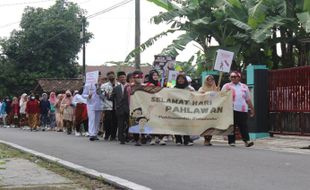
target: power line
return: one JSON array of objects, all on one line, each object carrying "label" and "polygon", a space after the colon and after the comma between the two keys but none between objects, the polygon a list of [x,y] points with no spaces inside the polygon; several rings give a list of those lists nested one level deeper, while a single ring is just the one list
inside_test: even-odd
[{"label": "power line", "polygon": [[90,15],[85,18],[91,19],[95,17],[108,12],[124,5],[129,3],[130,2],[134,0],[125,0],[112,6],[103,10]]},{"label": "power line", "polygon": [[47,2],[51,1],[55,1],[53,0],[39,0],[41,1],[36,1],[26,2],[14,3],[0,4],[0,7],[4,7],[15,6],[23,5],[34,4]]}]

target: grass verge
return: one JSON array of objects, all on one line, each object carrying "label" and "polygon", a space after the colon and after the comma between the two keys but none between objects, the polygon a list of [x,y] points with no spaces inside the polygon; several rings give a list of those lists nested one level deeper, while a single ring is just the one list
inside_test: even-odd
[{"label": "grass verge", "polygon": [[[99,179],[91,178],[88,176],[82,174],[75,171],[72,171],[54,162],[47,161],[40,158],[27,153],[22,152],[16,149],[6,145],[0,143],[0,159],[3,160],[11,158],[17,158],[26,159],[44,168],[71,180],[73,183],[78,185],[82,187],[83,188],[93,190],[115,190],[118,189],[104,182],[104,181]],[[6,169],[2,167],[1,162],[0,164],[0,169]]]}]

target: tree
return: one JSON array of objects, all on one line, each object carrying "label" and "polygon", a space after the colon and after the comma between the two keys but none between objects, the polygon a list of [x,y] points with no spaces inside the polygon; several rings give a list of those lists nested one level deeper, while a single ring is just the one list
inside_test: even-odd
[{"label": "tree", "polygon": [[13,81],[6,87],[10,93],[20,93],[32,90],[38,78],[72,78],[77,77],[78,73],[77,55],[82,45],[83,41],[88,42],[93,35],[87,31],[84,39],[80,39],[80,32],[82,24],[82,19],[85,13],[77,4],[63,0],[57,0],[55,4],[48,9],[28,7],[25,9],[20,23],[21,30],[16,30],[12,31],[11,36],[7,39],[1,39],[0,44],[2,48],[2,53],[3,61],[11,65],[13,74],[15,75],[16,81]]},{"label": "tree", "polygon": [[[292,50],[293,47],[297,53],[301,50],[298,46],[300,38],[309,38],[309,11],[310,7],[306,0],[296,0],[292,1],[288,0],[198,0],[148,0],[167,10],[152,18],[155,24],[164,23],[170,24],[170,29],[149,39],[149,40],[142,44],[140,48],[132,51],[125,60],[130,60],[133,55],[138,51],[142,51],[153,44],[160,38],[168,34],[181,31],[181,35],[162,51],[162,54],[166,54],[176,56],[185,48],[187,44],[193,41],[197,43],[202,53],[200,55],[206,60],[198,59],[205,69],[212,69],[217,48],[226,49],[235,52],[234,68],[239,68],[244,67],[249,64],[267,64],[270,68],[285,67],[295,65],[294,61],[296,57]],[[283,56],[277,57],[276,43],[282,43]],[[309,45],[303,48],[304,56],[298,57],[309,57]],[[210,43],[211,39],[215,39],[219,45],[212,47]],[[280,30],[280,37],[277,35]]]}]

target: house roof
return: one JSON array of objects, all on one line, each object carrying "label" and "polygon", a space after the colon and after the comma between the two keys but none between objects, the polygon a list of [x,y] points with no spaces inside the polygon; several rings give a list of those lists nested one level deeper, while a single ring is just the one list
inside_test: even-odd
[{"label": "house roof", "polygon": [[73,91],[74,90],[80,90],[83,86],[83,79],[39,79],[38,82],[38,84],[34,91],[38,91],[41,90],[44,92],[53,92],[51,91],[58,92],[64,92],[69,89],[69,90]]},{"label": "house roof", "polygon": [[[86,72],[99,71],[100,71],[102,76],[106,76],[107,73],[111,71],[114,71],[116,73],[119,71],[123,71],[127,74],[136,70],[135,67],[129,66],[109,66],[102,65],[98,66],[86,66]],[[151,69],[152,71],[152,66],[141,66],[141,70],[144,74],[148,74]]]}]

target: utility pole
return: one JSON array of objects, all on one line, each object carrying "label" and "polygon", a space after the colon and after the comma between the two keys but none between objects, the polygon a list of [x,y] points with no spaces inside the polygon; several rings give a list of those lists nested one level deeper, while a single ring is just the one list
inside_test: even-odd
[{"label": "utility pole", "polygon": [[84,16],[82,19],[82,28],[81,37],[83,44],[82,46],[83,50],[82,48],[83,53],[82,54],[83,58],[82,63],[83,61],[83,77],[85,81],[86,75],[86,52],[85,37],[85,31],[86,23],[86,19]]},{"label": "utility pole", "polygon": [[[140,22],[140,0],[135,0],[135,49],[139,48],[140,44],[140,37],[141,33]],[[140,70],[140,66],[141,62],[140,52],[138,52],[137,54],[136,52],[135,59],[135,68],[139,70]]]}]

